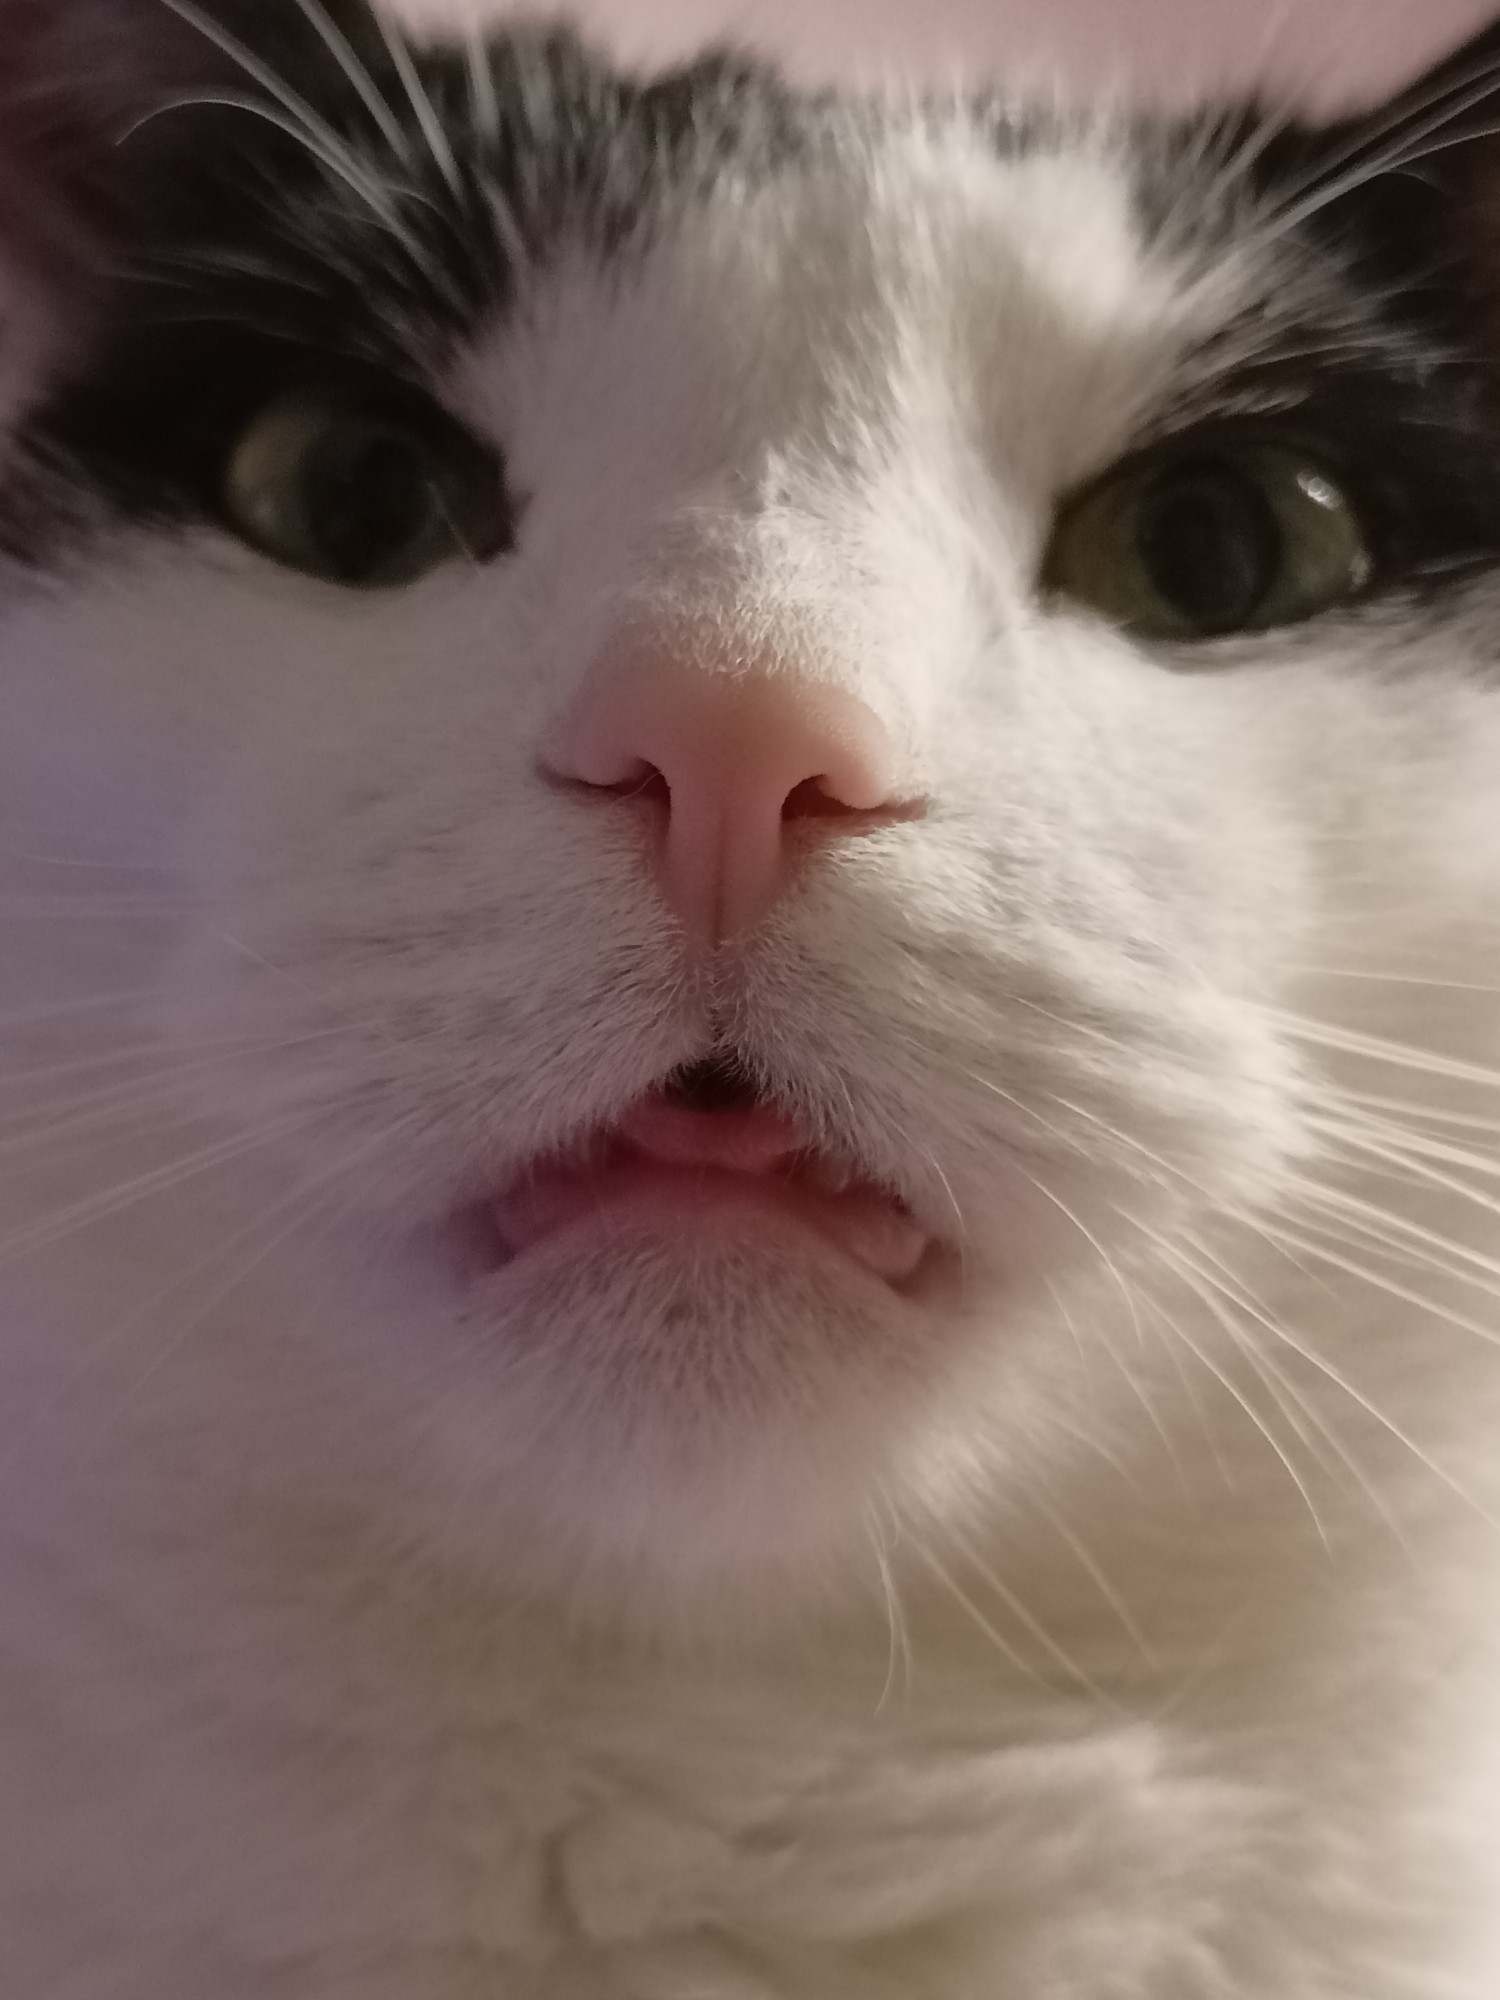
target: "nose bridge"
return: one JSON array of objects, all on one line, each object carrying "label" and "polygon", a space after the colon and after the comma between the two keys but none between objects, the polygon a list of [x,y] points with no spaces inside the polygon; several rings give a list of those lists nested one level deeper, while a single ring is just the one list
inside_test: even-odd
[{"label": "nose bridge", "polygon": [[713,945],[753,927],[770,910],[808,846],[913,815],[896,734],[847,677],[836,677],[823,649],[760,616],[726,619],[722,610],[713,617],[631,620],[594,659],[543,755],[550,772],[572,783],[595,806],[627,807],[650,822],[648,851],[662,897],[691,933]]}]

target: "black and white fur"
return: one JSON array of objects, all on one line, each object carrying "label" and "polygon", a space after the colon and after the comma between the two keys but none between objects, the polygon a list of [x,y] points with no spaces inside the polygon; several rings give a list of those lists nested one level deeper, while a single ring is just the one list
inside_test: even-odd
[{"label": "black and white fur", "polygon": [[[416,50],[360,13],[293,1],[5,0],[0,687],[0,1993],[35,2000],[1483,2000],[1500,1993],[1500,997],[1499,211],[1489,194],[1500,40],[1483,40],[1383,112],[1328,132],[1232,111],[1175,126],[974,99],[812,100],[731,59],[640,82],[548,32]],[[537,746],[625,617],[810,654],[896,731],[926,816],[817,852],[759,932],[707,963],[687,951],[644,866],[637,822],[546,785]],[[471,1271],[453,1225],[500,1180],[723,1046],[832,1156],[888,1183],[951,1254],[932,1287],[902,1296],[752,1253]],[[1181,647],[1135,640],[1037,584],[1058,502],[1152,439],[1273,418],[1320,442],[1367,508],[1378,571],[1367,596],[1284,629]],[[435,398],[503,459],[514,527],[506,553],[367,595],[283,570],[225,531],[213,473],[246,418],[310,371]]]}]

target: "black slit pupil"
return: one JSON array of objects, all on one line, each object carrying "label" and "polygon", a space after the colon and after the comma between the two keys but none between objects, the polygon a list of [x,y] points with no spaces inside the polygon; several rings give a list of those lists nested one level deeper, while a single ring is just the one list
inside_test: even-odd
[{"label": "black slit pupil", "polygon": [[1268,597],[1282,564],[1282,536],[1272,507],[1257,485],[1242,473],[1220,465],[1175,468],[1146,493],[1140,506],[1136,534],[1138,552],[1154,589],[1193,629],[1206,634],[1226,632],[1247,625]]}]

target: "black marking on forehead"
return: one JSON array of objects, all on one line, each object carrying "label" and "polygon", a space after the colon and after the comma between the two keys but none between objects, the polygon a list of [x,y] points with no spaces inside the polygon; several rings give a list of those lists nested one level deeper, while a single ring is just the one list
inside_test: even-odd
[{"label": "black marking on forehead", "polygon": [[[243,103],[198,103],[164,109],[131,141],[153,148],[153,203],[118,253],[100,337],[86,360],[27,423],[8,501],[0,497],[0,546],[26,561],[77,526],[79,485],[92,492],[92,513],[166,522],[203,516],[228,444],[258,407],[295,382],[336,374],[412,386],[432,383],[456,348],[505,316],[526,266],[543,263],[564,240],[590,245],[603,261],[629,254],[670,207],[715,187],[728,173],[750,181],[776,172],[807,147],[819,113],[761,68],[720,55],[643,82],[617,73],[566,33],[523,31],[495,37],[482,51],[412,50],[419,90],[410,93],[394,68],[371,70],[387,110],[379,120],[330,52],[287,81],[283,102],[248,80]],[[161,168],[166,132],[172,171]]]}]

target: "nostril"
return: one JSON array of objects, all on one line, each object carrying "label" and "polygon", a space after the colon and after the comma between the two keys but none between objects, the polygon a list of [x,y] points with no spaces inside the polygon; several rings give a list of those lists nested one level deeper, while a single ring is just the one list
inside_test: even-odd
[{"label": "nostril", "polygon": [[847,817],[851,809],[829,789],[825,777],[815,777],[802,780],[789,791],[782,805],[781,816],[783,820],[835,817]]},{"label": "nostril", "polygon": [[781,820],[818,819],[838,819],[846,829],[854,831],[918,819],[925,816],[926,806],[922,799],[895,800],[869,807],[854,806],[845,802],[831,786],[828,778],[819,777],[802,780],[788,792],[781,809]]},{"label": "nostril", "polygon": [[[831,786],[829,780],[821,776],[802,780],[792,787],[782,804],[780,817],[784,821],[834,819],[847,823],[854,830],[918,818],[926,814],[923,801],[895,801],[885,805],[866,808],[848,805]],[[607,782],[544,771],[550,782],[595,796],[634,801],[659,806],[670,815],[673,803],[672,783],[658,766],[641,760],[629,775]]]}]

